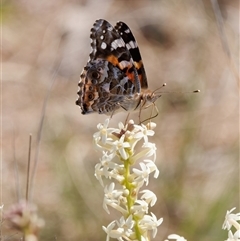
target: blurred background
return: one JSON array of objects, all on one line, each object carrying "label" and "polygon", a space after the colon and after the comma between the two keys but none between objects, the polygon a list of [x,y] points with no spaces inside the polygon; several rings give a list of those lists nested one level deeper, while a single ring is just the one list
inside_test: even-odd
[{"label": "blurred background", "polygon": [[[54,0],[50,1],[12,0],[2,0],[2,69],[2,95],[3,159],[2,202],[5,210],[20,199],[25,197],[29,135],[32,134],[31,171],[34,165],[34,160],[38,159],[35,178],[31,181],[32,201],[38,205],[39,216],[45,219],[45,226],[40,234],[40,241],[65,240],[72,241],[79,240],[92,241],[105,240],[106,236],[102,229],[102,225],[106,226],[119,215],[113,210],[109,216],[102,208],[103,190],[94,176],[94,168],[101,154],[93,150],[92,136],[97,130],[96,125],[105,120],[107,116],[95,114],[84,116],[76,104],[79,76],[88,59],[90,48],[89,32],[96,19],[102,18],[107,20],[113,25],[120,20],[127,23],[137,40],[146,69],[150,89],[154,90],[167,82],[162,92],[178,92],[164,94],[156,103],[160,114],[153,120],[157,125],[155,136],[150,140],[157,145],[157,165],[160,170],[159,178],[150,180],[149,189],[155,192],[158,198],[157,204],[149,210],[154,212],[158,218],[163,217],[164,221],[158,230],[156,240],[164,240],[168,234],[175,233],[184,236],[187,240],[216,241],[227,239],[227,232],[221,229],[226,211],[239,204],[239,95],[237,71],[239,67],[238,61],[239,1],[229,0],[212,1],[208,0],[140,0],[136,1],[118,0]],[[9,229],[4,220],[1,226],[3,240],[19,240],[21,234]],[[110,123],[110,127],[116,127],[117,123],[126,119],[126,113],[121,113],[114,116]],[[142,119],[150,117],[150,110],[145,110]],[[201,90],[199,94],[183,93],[197,89]],[[131,118],[138,122],[138,113],[131,114]]]}]

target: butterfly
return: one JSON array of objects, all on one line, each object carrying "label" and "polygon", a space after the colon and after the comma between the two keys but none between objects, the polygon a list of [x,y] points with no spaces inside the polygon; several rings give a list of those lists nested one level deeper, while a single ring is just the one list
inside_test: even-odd
[{"label": "butterfly", "polygon": [[91,45],[91,53],[90,51],[89,59],[80,76],[78,96],[76,103],[81,109],[83,114],[97,113],[101,114],[112,115],[120,111],[125,111],[129,112],[146,108],[153,104],[160,96],[160,95],[148,90],[148,84],[145,70],[137,43],[129,27],[124,22],[117,22],[114,28],[110,23],[103,19],[100,19],[95,21],[90,33]]}]

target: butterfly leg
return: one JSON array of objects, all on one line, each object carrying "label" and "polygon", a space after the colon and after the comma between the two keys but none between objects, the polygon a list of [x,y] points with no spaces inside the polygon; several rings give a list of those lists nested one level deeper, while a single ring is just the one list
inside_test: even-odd
[{"label": "butterfly leg", "polygon": [[129,119],[130,113],[128,113],[126,119],[125,118],[125,123],[124,125],[125,127]]},{"label": "butterfly leg", "polygon": [[[153,107],[152,105],[151,116],[143,121],[140,122],[140,124],[149,120],[150,120],[150,121],[158,116],[159,112],[157,107],[154,102],[153,104],[152,102]],[[156,113],[154,116],[153,113],[155,109]],[[140,114],[139,116],[139,121],[140,119]]]}]

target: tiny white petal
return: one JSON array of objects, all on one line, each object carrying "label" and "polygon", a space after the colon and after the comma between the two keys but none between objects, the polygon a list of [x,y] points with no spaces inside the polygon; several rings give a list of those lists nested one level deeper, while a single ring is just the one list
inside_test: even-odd
[{"label": "tiny white petal", "polygon": [[154,206],[157,200],[157,197],[156,196],[152,191],[148,190],[144,190],[139,193],[144,193],[141,197],[141,199],[144,199],[148,204],[149,202],[151,206]]},{"label": "tiny white petal", "polygon": [[156,128],[157,124],[156,126],[156,123],[152,122],[149,122],[149,124],[148,122],[146,126],[148,130],[154,130],[152,129]]},{"label": "tiny white petal", "polygon": [[230,230],[233,225],[236,229],[240,229],[240,224],[236,221],[239,221],[240,219],[240,213],[235,213],[237,214],[231,213],[237,208],[233,208],[229,211],[227,211],[225,218],[225,220],[222,226],[223,230],[224,229]]},{"label": "tiny white petal", "polygon": [[177,241],[187,241],[185,238],[176,234],[172,234],[168,236],[168,239],[175,239]]}]

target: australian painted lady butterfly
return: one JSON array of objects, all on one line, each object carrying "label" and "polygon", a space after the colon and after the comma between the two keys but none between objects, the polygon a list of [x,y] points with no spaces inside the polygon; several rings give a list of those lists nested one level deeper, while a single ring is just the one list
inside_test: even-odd
[{"label": "australian painted lady butterfly", "polygon": [[128,112],[143,108],[146,108],[154,103],[160,96],[149,90],[145,70],[136,41],[129,27],[124,22],[118,22],[114,28],[108,21],[101,19],[95,22],[91,31],[91,45],[92,49],[90,53],[90,58],[83,70],[80,76],[78,98],[76,104],[80,106],[83,114],[95,113],[112,115],[120,111],[126,111]]}]

